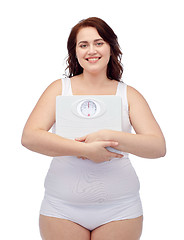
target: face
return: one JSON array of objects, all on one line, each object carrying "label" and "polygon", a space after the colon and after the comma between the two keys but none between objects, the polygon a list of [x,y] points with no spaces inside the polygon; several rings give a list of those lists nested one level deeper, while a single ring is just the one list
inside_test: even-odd
[{"label": "face", "polygon": [[91,73],[97,73],[103,71],[106,73],[107,67],[110,57],[110,45],[102,39],[102,38],[98,33],[96,29],[97,28],[90,27],[87,27],[80,29],[77,35],[76,48],[76,55],[79,63],[84,70],[85,71],[87,71]]}]

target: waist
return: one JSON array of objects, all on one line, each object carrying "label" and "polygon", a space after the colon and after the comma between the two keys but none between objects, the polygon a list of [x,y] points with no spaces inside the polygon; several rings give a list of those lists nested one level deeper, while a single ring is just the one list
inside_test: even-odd
[{"label": "waist", "polygon": [[45,188],[47,193],[60,199],[64,201],[71,202],[87,204],[92,204],[100,202],[109,202],[127,198],[127,196],[136,194],[139,190],[139,182],[137,176],[131,163],[128,158],[123,158],[119,159],[117,158],[107,162],[95,163],[89,160],[83,160],[76,157],[71,157],[55,157],[52,162],[45,181]]}]

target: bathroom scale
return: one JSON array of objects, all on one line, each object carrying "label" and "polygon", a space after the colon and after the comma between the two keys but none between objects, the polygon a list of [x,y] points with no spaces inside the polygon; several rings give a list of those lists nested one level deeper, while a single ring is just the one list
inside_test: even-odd
[{"label": "bathroom scale", "polygon": [[[60,95],[56,97],[56,134],[65,138],[73,139],[84,136],[90,133],[95,132],[102,129],[109,129],[118,131],[122,131],[122,101],[120,96],[108,95],[85,95],[63,96]],[[119,153],[120,151],[116,150],[112,148],[108,148],[109,150],[114,151]]]}]

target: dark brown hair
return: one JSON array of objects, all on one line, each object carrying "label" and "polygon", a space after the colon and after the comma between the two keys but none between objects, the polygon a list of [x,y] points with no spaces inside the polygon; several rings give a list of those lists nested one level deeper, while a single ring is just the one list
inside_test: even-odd
[{"label": "dark brown hair", "polygon": [[122,52],[121,52],[119,44],[117,38],[116,34],[114,32],[106,22],[99,18],[95,17],[91,17],[80,21],[78,24],[73,27],[70,33],[67,44],[68,54],[67,62],[68,66],[65,70],[69,69],[69,77],[75,76],[80,74],[83,72],[83,68],[80,65],[76,57],[76,37],[80,29],[86,27],[95,27],[98,32],[98,33],[103,39],[105,41],[110,45],[111,50],[111,54],[109,62],[107,68],[107,77],[112,80],[114,79],[115,80],[120,81],[122,76],[123,71],[123,67],[121,63]]}]

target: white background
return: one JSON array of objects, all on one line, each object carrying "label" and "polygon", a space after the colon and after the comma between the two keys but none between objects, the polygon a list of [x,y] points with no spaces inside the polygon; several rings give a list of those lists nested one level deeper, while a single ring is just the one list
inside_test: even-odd
[{"label": "white background", "polygon": [[1,157],[0,180],[0,215],[1,221],[0,234],[4,240],[14,239],[27,240],[35,240],[40,239],[38,224],[38,214],[44,191],[43,182],[52,158],[29,151],[21,146],[21,136],[24,125],[30,113],[44,89],[53,81],[62,77],[65,68],[66,42],[71,28],[81,19],[94,16],[104,19],[114,30],[118,37],[123,53],[123,61],[124,68],[123,81],[140,91],[147,100],[154,114],[164,133],[167,143],[167,155],[160,159],[142,159],[131,155],[132,162],[141,181],[141,194],[144,210],[144,228],[141,240],[184,239],[183,225],[184,203],[183,188],[184,183],[183,166],[183,123],[184,119],[183,108],[183,80],[184,46],[183,25],[184,19],[182,1],[176,0],[160,0],[96,1],[66,1],[58,0],[46,1],[34,0],[30,1],[22,0],[7,0],[0,3],[0,69],[1,85],[0,89],[1,127]]}]

